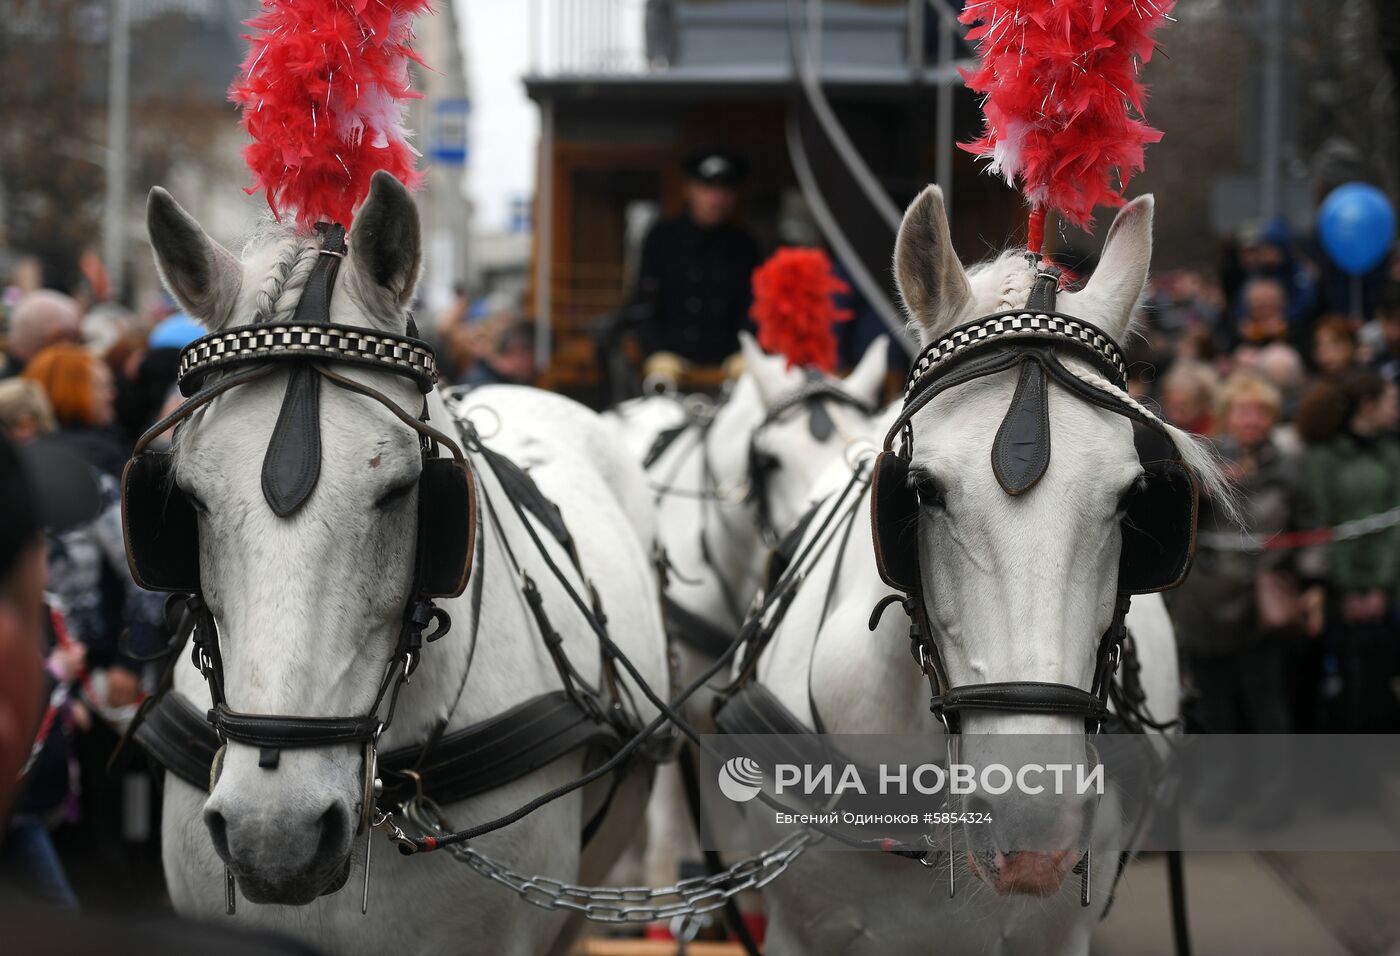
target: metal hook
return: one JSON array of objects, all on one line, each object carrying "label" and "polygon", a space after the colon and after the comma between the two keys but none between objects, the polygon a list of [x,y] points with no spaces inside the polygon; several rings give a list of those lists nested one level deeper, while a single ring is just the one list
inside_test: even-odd
[{"label": "metal hook", "polygon": [[372,828],[367,828],[365,840],[364,871],[364,877],[362,893],[362,915],[367,915],[370,881],[371,852],[374,834]]},{"label": "metal hook", "polygon": [[377,774],[377,742],[383,727],[382,722],[371,740],[366,742],[365,768],[366,778],[362,824],[362,828],[365,832],[364,872],[362,895],[362,915],[367,915],[369,894],[371,866],[371,855],[375,823],[375,811],[379,798],[383,790],[383,785]]},{"label": "metal hook", "polygon": [[[955,816],[950,805],[948,819],[948,897],[951,901],[955,896],[955,873],[954,868],[955,846],[955,826],[953,821]],[[948,771],[951,775],[954,766],[953,751],[953,735],[949,731],[945,736]]]}]

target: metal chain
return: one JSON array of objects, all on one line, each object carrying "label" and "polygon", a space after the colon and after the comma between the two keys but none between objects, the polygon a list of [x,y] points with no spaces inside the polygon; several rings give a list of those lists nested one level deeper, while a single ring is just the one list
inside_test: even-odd
[{"label": "metal chain", "polygon": [[[782,874],[819,835],[803,830],[788,834],[767,850],[733,864],[717,874],[683,880],[666,887],[633,887],[581,886],[546,877],[522,875],[466,844],[453,844],[444,848],[481,876],[507,888],[532,905],[547,910],[577,912],[592,921],[604,923],[646,923],[700,915],[722,908],[727,901],[748,890],[762,888]],[[411,800],[402,806],[406,819],[426,836],[445,836],[451,829],[430,800]],[[407,838],[392,822],[387,814],[376,820],[376,826],[389,832],[391,839]]]}]

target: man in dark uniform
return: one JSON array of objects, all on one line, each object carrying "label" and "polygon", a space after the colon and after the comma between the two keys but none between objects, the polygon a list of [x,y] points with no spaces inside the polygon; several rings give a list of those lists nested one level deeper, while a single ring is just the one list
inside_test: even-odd
[{"label": "man in dark uniform", "polygon": [[695,151],[685,158],[687,211],[680,217],[655,224],[644,241],[637,284],[629,301],[628,312],[635,318],[641,346],[647,357],[668,352],[693,365],[718,366],[738,350],[737,332],[750,327],[751,274],[761,261],[757,243],[745,229],[731,221],[746,168],[745,160],[730,150],[715,148]]}]

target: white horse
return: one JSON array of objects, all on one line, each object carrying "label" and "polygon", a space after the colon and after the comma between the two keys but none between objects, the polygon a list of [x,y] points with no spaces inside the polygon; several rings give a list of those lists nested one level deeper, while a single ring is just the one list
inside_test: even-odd
[{"label": "white horse", "polygon": [[[414,569],[419,437],[378,403],[337,387],[322,387],[320,483],[291,518],[275,517],[260,490],[259,473],[288,377],[279,371],[223,394],[180,427],[175,442],[178,487],[199,502],[200,580],[217,623],[229,706],[243,712],[327,717],[368,713],[394,642]],[[225,863],[239,886],[235,921],[298,935],[335,954],[446,953],[539,954],[567,947],[566,917],[531,907],[442,852],[404,858],[376,833],[369,918],[360,915],[362,747],[286,749],[275,771],[260,768],[258,748],[231,743],[210,793],[167,775],[163,829],[164,862],[171,896],[180,911],[223,919]],[[490,447],[515,458],[559,508],[576,543],[584,574],[599,598],[615,639],[660,695],[668,691],[663,630],[650,552],[653,529],[648,511],[623,504],[645,500],[644,477],[610,425],[572,401],[532,389],[494,386],[471,393]],[[474,621],[470,596],[441,602],[454,621],[448,637],[424,648],[421,665],[402,693],[380,751],[422,742],[443,717],[450,733],[561,686],[505,550],[506,543],[537,584],[569,657],[587,681],[600,681],[599,643],[548,571],[480,454],[468,454],[481,500],[493,499],[497,512],[480,507],[482,550],[473,573],[484,576],[479,620]],[[147,221],[159,269],[175,299],[212,329],[292,317],[320,243],[285,231],[250,242],[241,261],[211,239],[163,190],[151,193]],[[579,836],[610,785],[605,778],[471,844],[521,872],[571,881],[596,881],[608,870],[642,814],[650,779],[648,764],[634,763],[614,796],[605,824],[584,850]],[[419,215],[404,187],[380,172],[355,223],[329,309],[333,323],[403,333],[420,263]],[[583,772],[587,753],[581,749],[518,781],[445,808],[446,818],[460,827],[498,816]],[[336,370],[386,395],[416,418],[425,400],[402,377],[341,365]],[[199,672],[184,661],[175,674],[174,689],[203,710],[210,694]],[[452,435],[456,425],[442,394],[426,395],[428,423]],[[644,720],[655,715],[637,688],[623,679]],[[546,533],[553,559],[571,574],[569,559]]]},{"label": "white horse", "polygon": [[[1017,498],[1004,493],[992,473],[990,449],[1017,382],[1013,369],[946,390],[914,416],[912,473],[942,488],[919,509],[918,534],[920,573],[936,638],[952,685],[1027,680],[1089,687],[1097,645],[1113,614],[1120,549],[1120,501],[1142,472],[1128,421],[1050,386],[1054,456],[1038,486]],[[1065,879],[1079,853],[953,854],[959,872],[957,897],[948,899],[946,859],[933,871],[887,854],[809,851],[765,891],[770,913],[768,953],[1084,954],[1113,884],[1125,825],[1110,791],[1092,818],[1091,907],[1081,907],[1079,878]],[[930,733],[932,753],[943,752],[940,727],[929,712],[929,686],[909,655],[908,622],[893,608],[873,634],[867,627],[873,606],[892,592],[876,573],[865,492],[845,545],[829,548],[812,568],[758,665],[759,678],[795,716],[816,727],[811,702],[830,733]],[[911,321],[926,344],[974,317],[1025,307],[1036,272],[1020,249],[966,274],[953,252],[940,191],[930,187],[911,205],[904,218],[895,253],[895,273]],[[1119,213],[1098,268],[1082,293],[1060,295],[1060,310],[1093,323],[1121,342],[1146,279],[1151,249],[1152,199],[1144,196]],[[1171,628],[1159,597],[1138,597],[1128,618],[1142,666],[1148,710],[1161,721],[1177,716],[1177,671]],[[967,733],[1057,733],[1083,740],[1085,722],[1079,717],[969,710],[961,719]],[[1179,453],[1209,491],[1228,498],[1212,456],[1192,438],[1166,425]],[[778,837],[769,812],[747,813],[752,843],[769,846]],[[1129,400],[1070,353],[1064,364]],[[849,478],[842,472],[822,481],[828,490]],[[827,586],[839,554],[841,576]],[[970,847],[970,825],[956,844]]]},{"label": "white horse", "polygon": [[[887,368],[888,338],[878,337],[844,379],[788,366],[785,357],[766,354],[749,333],[739,334],[745,368],[725,400],[711,411],[700,399],[656,395],[623,403],[614,411],[639,459],[645,456],[661,432],[691,422],[649,466],[660,538],[668,566],[666,597],[672,604],[672,652],[677,662],[677,686],[685,686],[714,662],[713,651],[735,637],[763,578],[771,541],[787,533],[811,507],[811,483],[827,466],[874,444],[871,412],[881,400]],[[654,886],[675,880],[680,859],[700,856],[677,767],[658,767],[655,795],[649,807],[645,879]],[[693,726],[709,730],[712,696],[703,690],[685,704],[684,713]],[[706,634],[689,633],[703,624]]]}]

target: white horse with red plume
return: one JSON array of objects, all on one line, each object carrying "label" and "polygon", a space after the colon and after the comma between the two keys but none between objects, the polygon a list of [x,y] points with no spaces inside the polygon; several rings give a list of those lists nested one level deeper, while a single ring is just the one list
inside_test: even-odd
[{"label": "white horse with red plume", "polygon": [[[465,826],[500,816],[581,775],[610,735],[614,746],[656,713],[647,687],[668,694],[663,628],[650,552],[654,533],[643,474],[603,419],[571,401],[532,389],[493,387],[473,392],[472,405],[491,410],[487,444],[432,385],[432,362],[408,315],[423,257],[417,209],[403,184],[417,179],[401,124],[413,14],[428,10],[427,0],[265,0],[242,78],[232,91],[253,141],[246,151],[256,182],[286,225],[267,229],[236,256],[214,240],[162,189],[151,190],[147,222],[161,278],[182,307],[214,331],[182,356],[182,387],[191,398],[158,431],[178,423],[169,456],[139,445],[123,490],[129,553],[141,579],[160,589],[190,591],[196,666],[182,649],[169,693],[137,739],[184,713],[164,797],[163,854],[171,898],[180,911],[290,933],[334,954],[490,952],[523,955],[565,951],[570,923],[564,910],[544,914],[423,838],[411,857],[392,852],[393,814],[419,781],[433,789],[436,746],[532,701],[545,703],[548,720],[502,722],[491,752],[472,751],[456,765],[469,778],[505,761],[518,771],[442,803],[443,818]],[[644,758],[470,844],[516,872],[569,883],[602,879],[643,814],[651,765]],[[548,761],[518,763],[521,751],[582,733]],[[553,737],[536,731],[577,706]],[[422,754],[394,769],[393,754]]]},{"label": "white horse with red plume", "polygon": [[[1173,585],[1188,568],[1197,483],[1229,511],[1226,482],[1208,447],[1162,421],[1127,393],[1121,351],[1150,268],[1152,197],[1128,203],[1109,232],[1098,269],[1081,289],[1054,291],[1060,272],[1041,257],[1046,212],[1086,226],[1095,204],[1122,205],[1121,184],[1141,165],[1143,145],[1161,136],[1142,121],[1138,67],[1152,55],[1151,35],[1171,9],[1169,0],[971,0],[962,14],[983,57],[968,84],[985,95],[987,133],[969,148],[1023,188],[1032,208],[1029,245],[966,271],[953,250],[941,192],[930,187],[908,207],[898,235],[893,267],[911,324],[924,346],[909,383],[904,411],[869,486],[836,474],[823,484],[832,491],[790,572],[791,590],[780,582],[733,692],[715,716],[726,733],[755,733],[792,722],[838,734],[930,734],[929,752],[984,767],[991,735],[1057,734],[1075,764],[1091,760],[1090,735],[1114,713],[1156,753],[1169,749],[1160,731],[1177,718],[1177,670],[1170,625],[1156,590]],[[1135,834],[1116,790],[1095,801],[1072,795],[1039,800],[1010,789],[946,806],[968,818],[927,833],[926,843],[884,843],[889,853],[807,852],[765,893],[770,915],[767,953],[920,953],[1087,956],[1094,927],[1110,904]],[[1172,533],[1147,539],[1172,551],[1169,573],[1145,573],[1149,554],[1126,544],[1140,514],[1132,508],[1166,459],[1182,478],[1171,513]],[[766,806],[746,805],[752,846],[766,846],[792,832]],[[1120,653],[1132,654],[1141,697],[1116,691],[1112,672]]]}]

